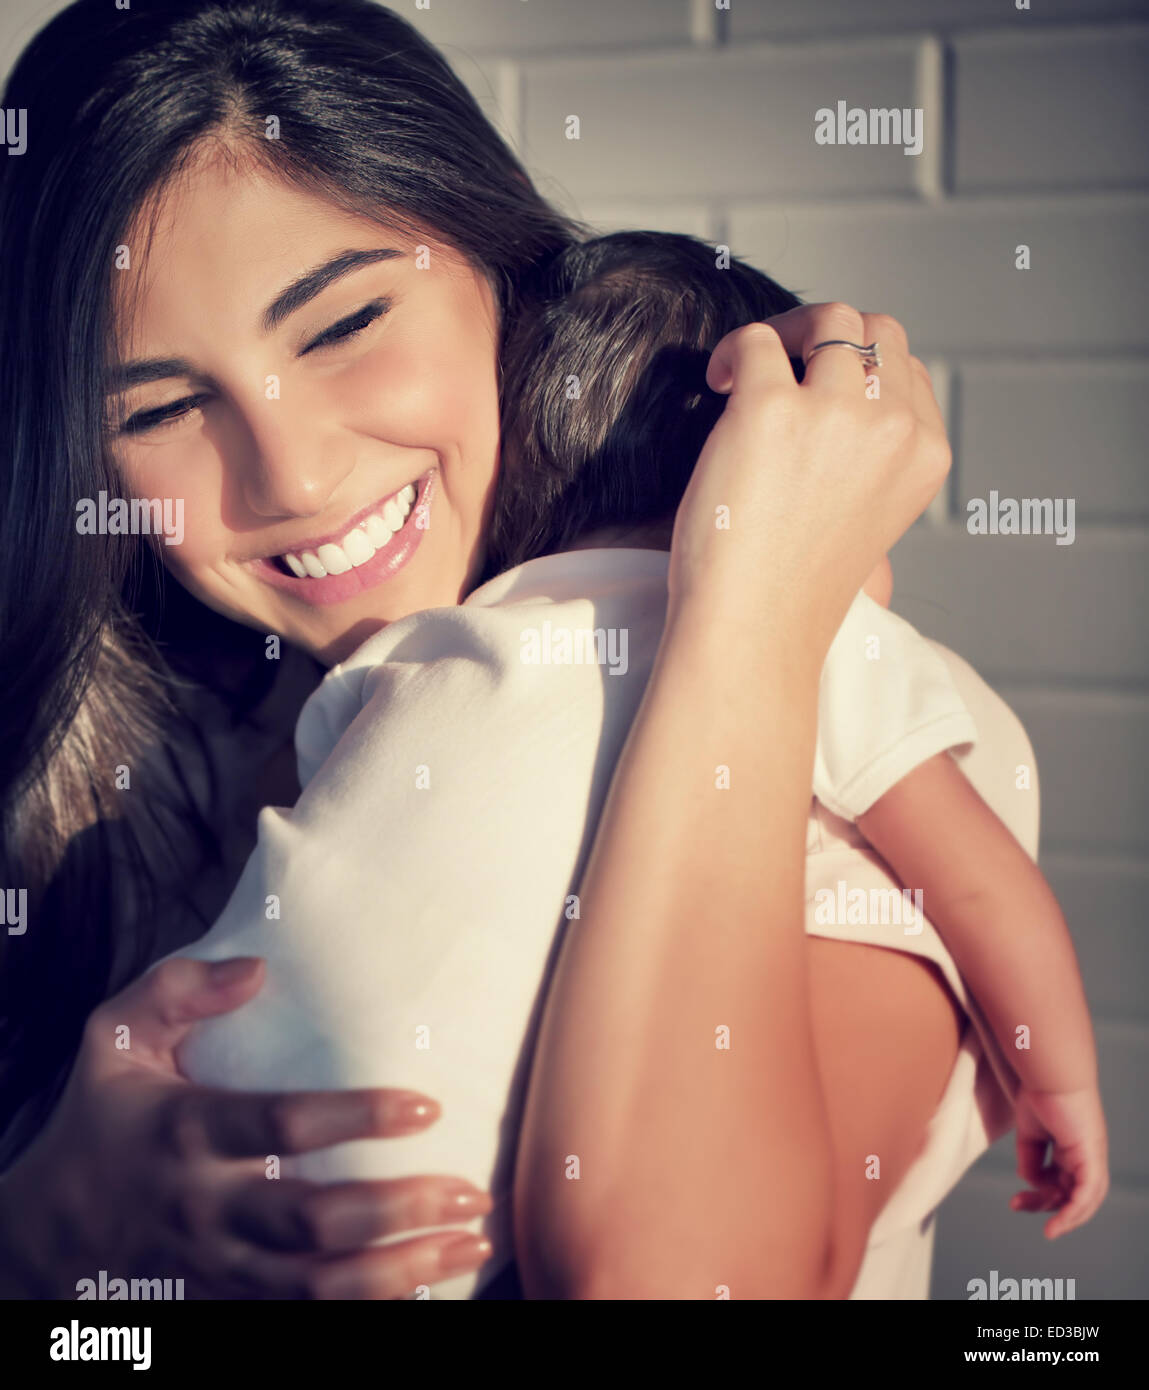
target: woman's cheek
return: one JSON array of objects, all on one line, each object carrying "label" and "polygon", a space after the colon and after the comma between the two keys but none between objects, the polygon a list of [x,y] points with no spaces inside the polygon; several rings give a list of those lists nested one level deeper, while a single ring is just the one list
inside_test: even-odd
[{"label": "woman's cheek", "polygon": [[[178,524],[171,540],[162,542],[162,558],[167,569],[186,587],[199,588],[210,582],[209,576],[227,556],[229,535],[222,522],[220,484],[217,478],[213,484],[207,481],[203,471],[182,466],[181,461],[168,456],[162,465],[130,460],[120,469],[129,497],[160,499]],[[193,486],[173,485],[174,479],[197,479]]]},{"label": "woman's cheek", "polygon": [[366,355],[339,376],[335,389],[335,413],[341,424],[384,444],[417,449],[436,447],[434,436],[438,414],[435,408],[442,390],[442,382],[438,374],[421,365],[415,353],[403,350],[401,345],[389,343]]}]

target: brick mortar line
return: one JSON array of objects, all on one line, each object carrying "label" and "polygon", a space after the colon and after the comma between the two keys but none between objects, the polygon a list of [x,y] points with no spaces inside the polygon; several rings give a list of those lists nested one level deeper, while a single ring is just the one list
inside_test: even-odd
[{"label": "brick mortar line", "polygon": [[918,47],[914,60],[913,103],[925,113],[929,112],[939,125],[932,142],[926,137],[920,157],[914,160],[914,182],[926,204],[935,205],[944,200],[952,183],[953,119],[948,46],[936,39],[926,39]]},{"label": "brick mortar line", "polygon": [[[817,30],[798,31],[773,38],[755,33],[739,39],[733,32],[733,13],[712,10],[711,0],[694,0],[687,34],[653,41],[605,38],[583,43],[572,42],[508,50],[438,41],[436,48],[463,53],[479,64],[507,61],[541,63],[616,60],[622,63],[633,58],[704,53],[743,53],[752,48],[760,49],[765,57],[793,58],[797,50],[814,55],[859,52],[861,57],[891,44],[945,44],[954,39],[991,45],[1004,40],[1003,47],[1015,45],[1018,40],[1040,43],[1092,35],[1097,38],[1149,37],[1149,27],[1142,10],[1100,21],[1044,21],[1026,27],[944,24],[915,28],[836,30],[829,33]],[[698,16],[713,12],[716,22],[708,35]]]},{"label": "brick mortar line", "polygon": [[[857,56],[860,61],[887,51],[894,45],[910,47],[986,41],[987,47],[1003,39],[1002,48],[1017,46],[1018,41],[1051,44],[1060,37],[1080,40],[1084,37],[1125,39],[1149,37],[1149,23],[1116,19],[1092,24],[1059,24],[1045,22],[1024,33],[1018,30],[964,29],[940,26],[885,31],[825,32],[809,31],[807,35],[770,38],[758,35],[736,38],[725,12],[713,11],[717,21],[709,35],[697,22],[692,9],[688,35],[652,41],[613,39],[511,50],[454,46],[480,62],[507,58],[544,65],[561,63],[626,62],[634,59],[700,55],[744,56],[757,50],[763,58],[784,61],[807,56],[816,57]],[[702,10],[708,13],[707,0],[701,0]]]},{"label": "brick mortar line", "polygon": [[871,40],[875,42],[892,39],[919,39],[927,37],[995,40],[999,38],[1058,37],[1088,31],[1104,33],[1117,29],[1146,29],[1144,6],[1131,4],[1127,10],[1098,19],[1085,15],[1057,20],[1009,18],[996,26],[981,19],[964,22],[959,19],[933,22],[925,26],[909,27],[892,21],[889,28],[881,18],[868,15],[864,27],[835,29],[831,31],[798,28],[772,37],[758,31],[739,37],[732,33],[731,42],[814,47],[834,43]]},{"label": "brick mortar line", "polygon": [[789,215],[837,214],[844,203],[853,204],[851,212],[896,215],[908,212],[923,221],[926,214],[968,211],[977,211],[1004,216],[1038,215],[1065,210],[1099,215],[1126,212],[1149,212],[1149,184],[1138,183],[1119,187],[1083,187],[1078,191],[1035,190],[1030,193],[1005,195],[1000,192],[946,194],[935,202],[927,202],[916,190],[908,189],[905,195],[874,199],[863,193],[824,194],[816,200],[787,196],[770,200],[765,197],[739,199],[736,193],[729,195],[733,214],[745,216],[755,216],[782,211]]},{"label": "brick mortar line", "polygon": [[1069,20],[1035,26],[1025,33],[1020,30],[999,30],[986,27],[961,31],[961,41],[989,47],[999,46],[999,40],[1006,39],[1000,47],[1013,46],[1020,40],[1053,46],[1058,40],[1069,39],[1080,41],[1091,36],[1101,38],[1113,37],[1119,41],[1137,37],[1149,38],[1149,28],[1143,7],[1138,10],[1131,10],[1128,16],[1115,15],[1105,20]]}]

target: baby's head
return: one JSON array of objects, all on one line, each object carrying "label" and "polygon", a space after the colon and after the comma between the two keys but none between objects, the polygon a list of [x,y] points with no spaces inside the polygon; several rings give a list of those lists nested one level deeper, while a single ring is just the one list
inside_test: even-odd
[{"label": "baby's head", "polygon": [[536,276],[502,351],[502,466],[496,493],[484,579],[533,558],[566,550],[594,532],[626,532],[672,520],[699,454],[727,399],[706,387],[705,371],[712,350],[731,329],[795,308],[800,301],[764,274],[733,258],[724,269],[712,246],[686,235],[635,230],[605,235],[569,247]]}]

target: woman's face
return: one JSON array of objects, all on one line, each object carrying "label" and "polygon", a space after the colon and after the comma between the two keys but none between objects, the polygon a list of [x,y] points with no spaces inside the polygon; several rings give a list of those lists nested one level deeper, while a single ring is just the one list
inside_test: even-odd
[{"label": "woman's face", "polygon": [[414,611],[461,602],[477,574],[498,461],[497,310],[490,284],[457,254],[430,238],[406,239],[261,172],[240,172],[227,161],[202,161],[190,176],[164,194],[151,246],[129,248],[139,287],[134,317],[116,330],[119,363],[136,371],[109,401],[112,453],[131,496],[183,501],[183,539],[161,547],[172,574],[209,607],[257,629],[281,635],[328,663],[343,659],[375,630]]}]

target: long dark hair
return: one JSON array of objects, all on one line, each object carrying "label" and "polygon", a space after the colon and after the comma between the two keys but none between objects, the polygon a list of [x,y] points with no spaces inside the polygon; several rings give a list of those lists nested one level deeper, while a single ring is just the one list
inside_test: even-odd
[{"label": "long dark hair", "polygon": [[[122,11],[106,0],[78,0],[33,37],[8,80],[0,107],[27,111],[27,150],[0,159],[0,403],[0,640],[6,684],[0,750],[3,826],[0,888],[28,890],[28,926],[23,936],[0,931],[0,1127],[26,1102],[51,1104],[67,1072],[86,1013],[148,964],[156,945],[152,930],[162,884],[188,877],[211,848],[212,780],[195,761],[195,724],[174,671],[211,686],[226,711],[243,712],[262,689],[263,637],[219,618],[185,595],[164,595],[158,563],[145,538],[76,535],[76,500],[119,493],[102,432],[115,254],[138,217],[209,136],[304,189],[404,233],[429,229],[490,279],[504,335],[517,314],[521,278],[589,230],[551,209],[440,54],[412,26],[372,0],[138,0]],[[113,791],[114,769],[152,767],[126,797]],[[266,139],[268,115],[278,119],[278,139]]]},{"label": "long dark hair", "polygon": [[483,580],[529,559],[563,550],[578,538],[604,527],[629,527],[673,517],[702,447],[728,399],[708,389],[704,374],[713,348],[732,329],[795,308],[801,300],[759,270],[689,235],[654,231],[621,231],[583,240],[540,267],[523,284],[525,311],[502,356],[504,400],[501,467],[496,489]]}]

